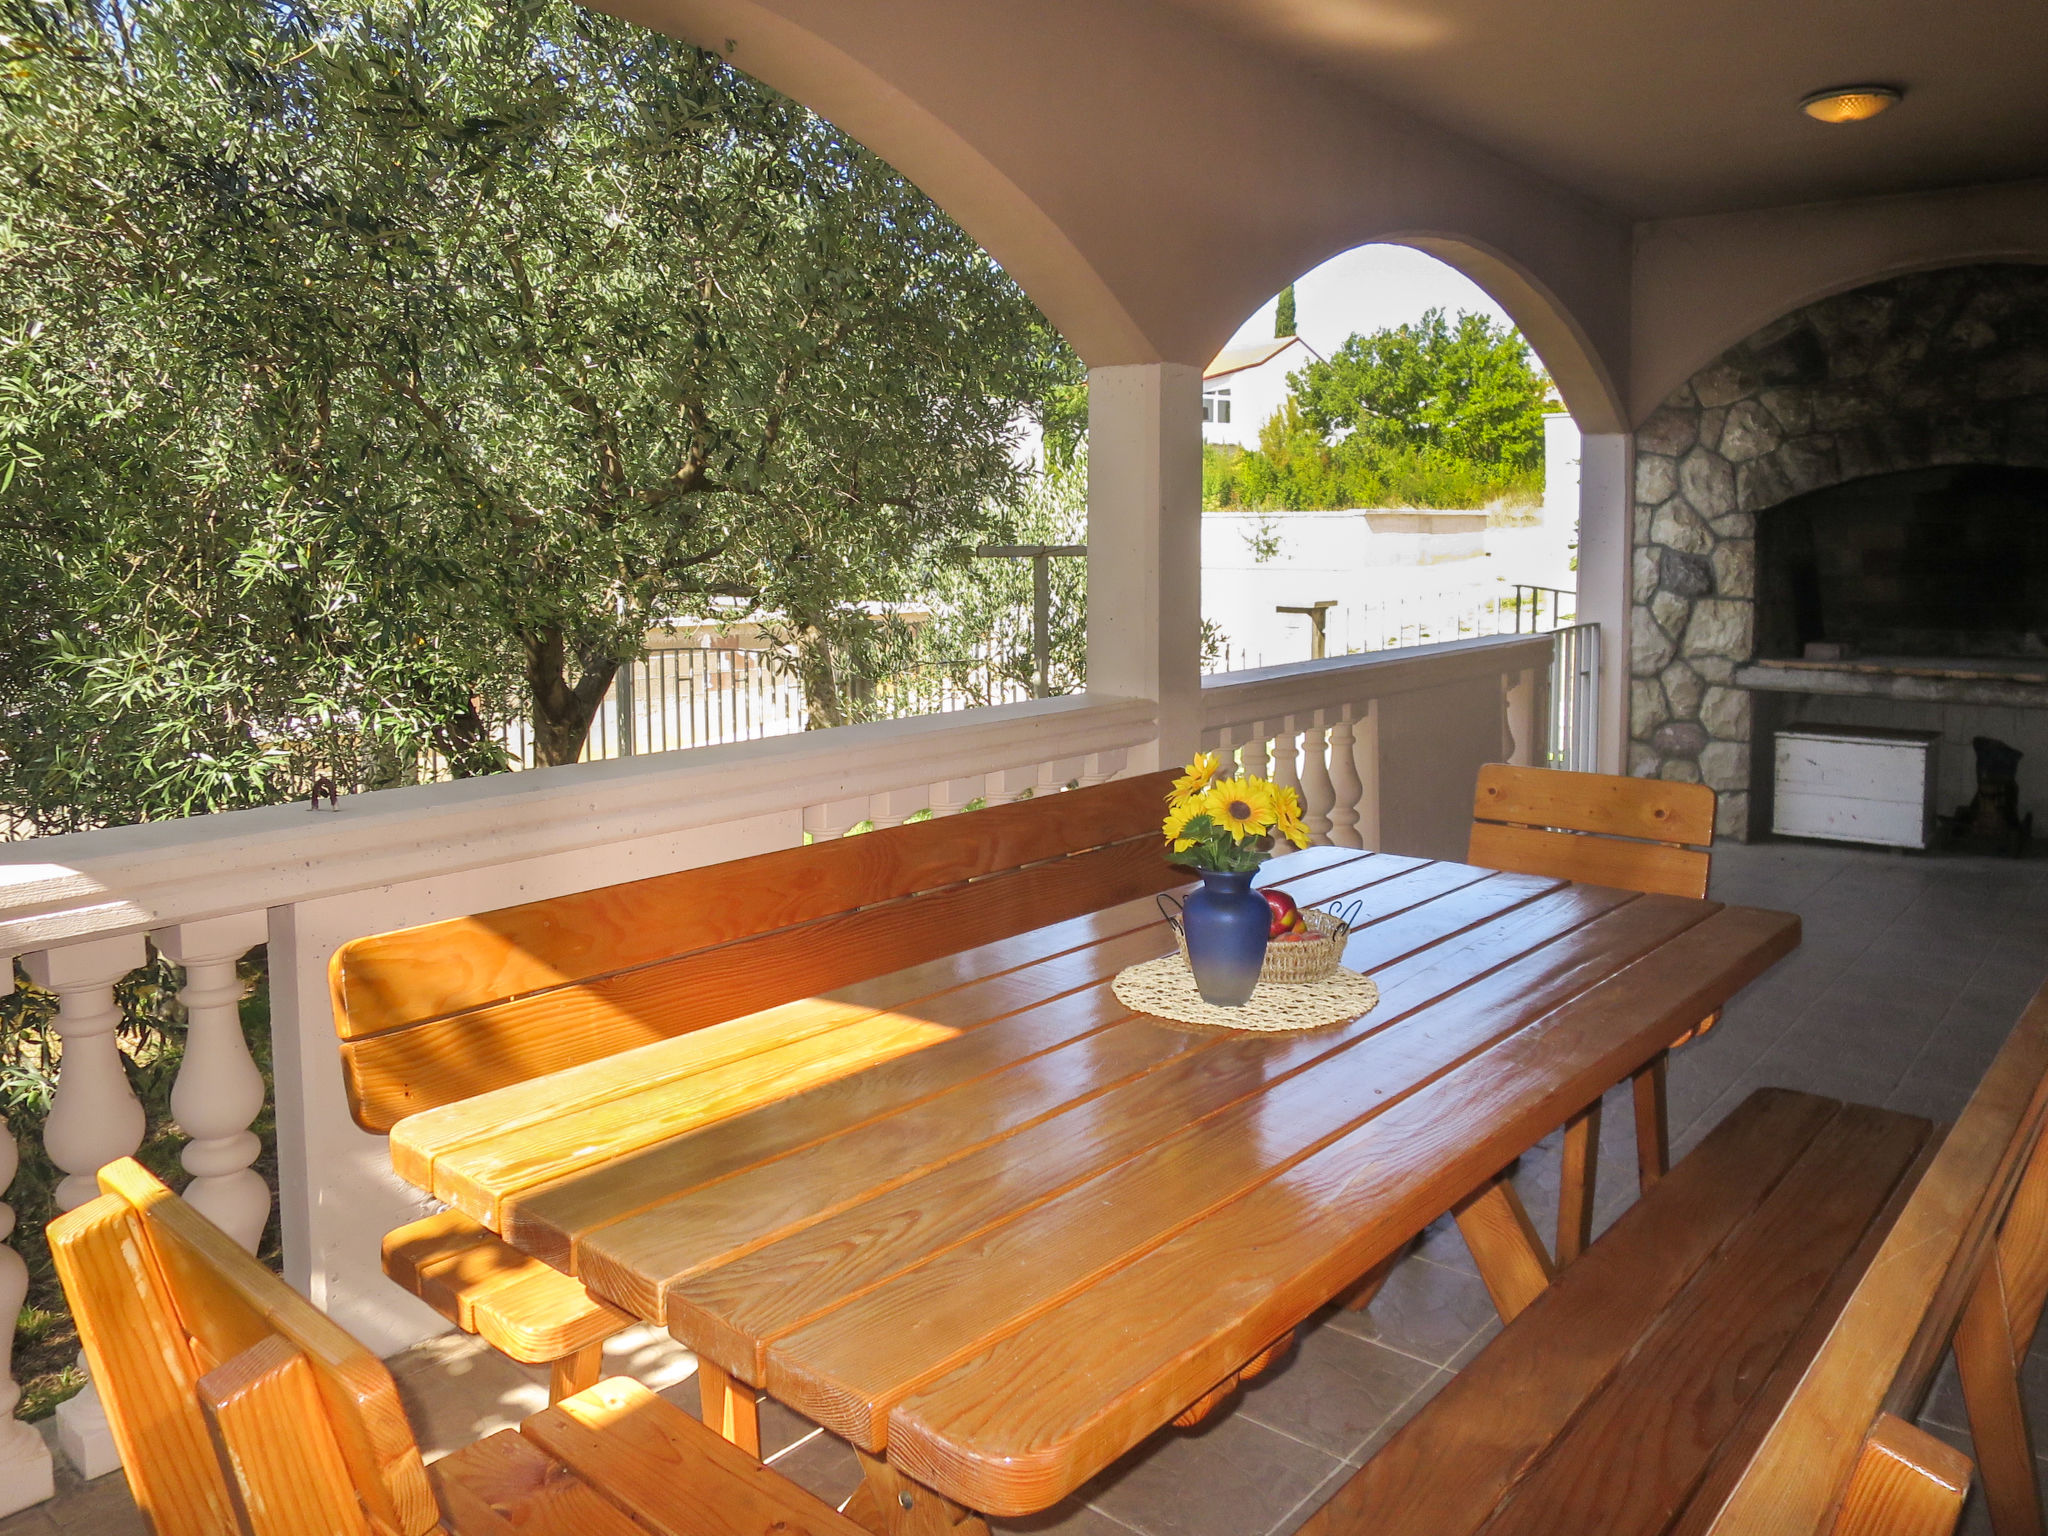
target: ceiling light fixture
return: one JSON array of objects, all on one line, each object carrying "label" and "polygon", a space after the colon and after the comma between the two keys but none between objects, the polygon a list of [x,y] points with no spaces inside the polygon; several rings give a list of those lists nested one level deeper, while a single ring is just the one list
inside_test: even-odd
[{"label": "ceiling light fixture", "polygon": [[1902,98],[1902,91],[1896,87],[1878,83],[1828,88],[1809,94],[1799,104],[1802,111],[1816,120],[1835,124],[1858,122],[1873,118],[1895,105]]}]

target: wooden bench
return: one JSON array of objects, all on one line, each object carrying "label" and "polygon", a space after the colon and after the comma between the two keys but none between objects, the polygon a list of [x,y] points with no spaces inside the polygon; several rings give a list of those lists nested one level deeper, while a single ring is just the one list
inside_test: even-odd
[{"label": "wooden bench", "polygon": [[49,1240],[136,1503],[158,1536],[421,1536],[436,1529],[472,1536],[863,1536],[861,1528],[634,1381],[609,1380],[426,1467],[388,1372],[382,1362],[130,1159],[100,1170],[101,1196],[50,1223]]},{"label": "wooden bench", "polygon": [[[335,953],[329,978],[351,1112],[364,1129],[383,1133],[406,1116],[937,958],[1181,883],[1185,876],[1162,860],[1158,826],[1170,772],[1108,783],[355,940]],[[457,1325],[525,1364],[548,1363],[557,1400],[597,1380],[603,1341],[631,1321],[567,1275],[517,1250],[469,1217],[450,1210],[391,1232],[382,1247],[386,1275]],[[750,1443],[750,1402],[722,1401],[719,1412],[742,1444]],[[793,1093],[808,1084],[797,1061],[774,1090]],[[820,1043],[816,1072],[844,1071]],[[706,1372],[707,1393],[717,1394],[718,1373]]]},{"label": "wooden bench", "polygon": [[[1631,777],[1491,764],[1483,766],[1477,780],[1467,858],[1471,864],[1654,894],[1704,898],[1708,889],[1717,798],[1703,785]],[[1602,1102],[1595,1100],[1565,1125],[1555,1251],[1558,1265],[1575,1261],[1591,1238]],[[1640,1188],[1646,1192],[1669,1167],[1665,1056],[1658,1055],[1633,1081]],[[1674,1048],[1712,1028],[1715,1013],[1673,1042]]]},{"label": "wooden bench", "polygon": [[1728,1536],[1919,1536],[1952,1530],[1969,1484],[1968,1458],[1913,1425],[1944,1352],[1956,1355],[1989,1510],[1999,1536],[2040,1532],[2039,1491],[2017,1375],[2048,1295],[2048,1161],[2035,1157],[2048,1107],[2048,988],[2029,1007],[1956,1124],[1943,1135],[1913,1117],[1767,1088],[1750,1098],[1520,1314],[1302,1528],[1311,1536],[1590,1531]]}]

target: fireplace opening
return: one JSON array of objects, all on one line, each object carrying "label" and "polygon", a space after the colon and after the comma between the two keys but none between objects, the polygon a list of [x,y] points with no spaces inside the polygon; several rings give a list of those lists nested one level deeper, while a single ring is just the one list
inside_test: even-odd
[{"label": "fireplace opening", "polygon": [[2026,663],[2027,672],[2048,666],[2048,469],[1968,465],[1869,476],[1788,500],[1758,517],[1756,656],[1795,659],[1811,654],[1891,658],[1974,658]]}]

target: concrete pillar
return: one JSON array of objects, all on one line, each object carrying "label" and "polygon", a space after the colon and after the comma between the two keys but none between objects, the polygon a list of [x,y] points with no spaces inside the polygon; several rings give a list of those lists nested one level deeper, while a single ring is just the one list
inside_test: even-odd
[{"label": "concrete pillar", "polygon": [[1585,434],[1581,448],[1578,555],[1578,615],[1581,622],[1597,622],[1601,627],[1601,666],[1599,684],[1599,769],[1609,773],[1625,772],[1628,738],[1627,706],[1630,653],[1631,547],[1632,529],[1632,435],[1624,433]]},{"label": "concrete pillar", "polygon": [[1184,762],[1197,748],[1200,727],[1201,517],[1201,369],[1182,363],[1101,367],[1090,372],[1087,689],[1094,694],[1152,699],[1159,705],[1159,737],[1154,749],[1133,751],[1131,767],[1137,771]]}]

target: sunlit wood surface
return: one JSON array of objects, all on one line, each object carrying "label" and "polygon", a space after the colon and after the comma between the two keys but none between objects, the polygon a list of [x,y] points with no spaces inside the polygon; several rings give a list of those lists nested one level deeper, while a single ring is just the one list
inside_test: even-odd
[{"label": "sunlit wood surface", "polygon": [[1364,1019],[1297,1036],[1222,1033],[1129,1014],[1110,993],[1116,971],[1171,947],[1150,900],[1134,901],[404,1119],[392,1134],[399,1171],[630,1312],[662,1325],[738,1381],[762,1387],[909,1478],[968,1508],[1006,1516],[1045,1508],[1194,1403],[1455,1205],[1474,1212],[1494,1295],[1521,1298],[1540,1277],[1519,1209],[1482,1193],[1509,1162],[1657,1053],[1798,943],[1794,916],[1383,854],[1321,848],[1290,856],[1268,871],[1305,903],[1361,898],[1365,913],[1345,962],[1378,978],[1383,1001]]}]

